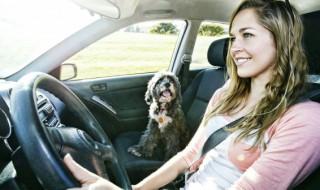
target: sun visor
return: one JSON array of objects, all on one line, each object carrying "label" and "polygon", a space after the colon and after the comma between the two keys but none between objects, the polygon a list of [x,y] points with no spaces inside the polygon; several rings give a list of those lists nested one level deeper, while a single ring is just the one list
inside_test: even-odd
[{"label": "sun visor", "polygon": [[86,9],[93,13],[95,13],[101,16],[116,19],[120,19],[128,17],[134,14],[136,8],[138,4],[139,0],[87,0],[70,0],[73,2],[77,4],[81,7]]}]

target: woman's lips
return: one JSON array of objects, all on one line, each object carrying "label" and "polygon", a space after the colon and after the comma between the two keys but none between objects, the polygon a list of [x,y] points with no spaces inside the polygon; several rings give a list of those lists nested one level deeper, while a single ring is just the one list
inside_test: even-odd
[{"label": "woman's lips", "polygon": [[246,63],[252,59],[250,58],[236,58],[235,60],[235,64],[238,66],[242,65]]}]

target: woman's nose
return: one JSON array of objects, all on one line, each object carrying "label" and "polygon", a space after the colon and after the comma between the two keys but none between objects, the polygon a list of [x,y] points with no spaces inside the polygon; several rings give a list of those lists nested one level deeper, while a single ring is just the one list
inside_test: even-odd
[{"label": "woman's nose", "polygon": [[238,52],[242,50],[243,48],[240,41],[235,39],[234,38],[231,44],[230,50],[232,54]]}]

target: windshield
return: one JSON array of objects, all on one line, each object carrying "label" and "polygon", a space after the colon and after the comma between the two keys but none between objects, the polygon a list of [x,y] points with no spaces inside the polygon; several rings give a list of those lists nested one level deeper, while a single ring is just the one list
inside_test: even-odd
[{"label": "windshield", "polygon": [[98,19],[98,16],[93,16],[86,10],[82,9],[78,6],[70,1],[62,0],[30,0],[26,1],[22,0],[0,0],[0,63],[1,67],[0,72],[0,78],[4,78],[16,72],[28,64],[37,57],[67,37],[81,28]]}]

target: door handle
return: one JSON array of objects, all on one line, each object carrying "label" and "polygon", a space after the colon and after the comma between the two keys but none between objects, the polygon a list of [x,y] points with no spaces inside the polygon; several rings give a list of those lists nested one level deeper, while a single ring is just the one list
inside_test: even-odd
[{"label": "door handle", "polygon": [[101,106],[105,109],[109,111],[115,115],[117,115],[117,113],[115,109],[109,104],[105,101],[100,98],[99,96],[95,95],[93,96],[92,96],[91,100],[92,100],[96,103]]},{"label": "door handle", "polygon": [[99,83],[101,84],[94,84],[90,86],[92,87],[90,87],[92,91],[97,93],[98,92],[103,92],[107,90],[107,84],[103,83]]}]

